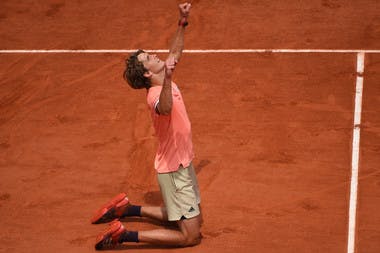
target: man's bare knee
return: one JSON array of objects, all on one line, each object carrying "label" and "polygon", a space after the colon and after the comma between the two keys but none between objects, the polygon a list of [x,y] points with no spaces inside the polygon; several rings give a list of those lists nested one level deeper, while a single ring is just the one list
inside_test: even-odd
[{"label": "man's bare knee", "polygon": [[195,234],[190,234],[185,237],[185,241],[183,246],[187,247],[190,246],[194,246],[200,244],[201,240],[201,237],[200,233],[193,233]]},{"label": "man's bare knee", "polygon": [[183,241],[182,246],[186,247],[189,246],[193,246],[199,244],[201,241],[200,226],[199,217],[196,217],[188,219],[182,220],[178,222],[180,229],[183,235]]},{"label": "man's bare knee", "polygon": [[183,232],[185,231],[182,231],[184,238],[183,245],[181,246],[186,247],[198,245],[201,241],[201,235],[199,230],[189,230],[191,231],[186,231],[186,233]]}]

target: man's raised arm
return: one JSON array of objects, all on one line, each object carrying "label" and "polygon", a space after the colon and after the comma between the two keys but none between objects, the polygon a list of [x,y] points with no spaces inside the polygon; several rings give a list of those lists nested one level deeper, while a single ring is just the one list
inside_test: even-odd
[{"label": "man's raised arm", "polygon": [[184,34],[185,28],[188,24],[187,20],[190,12],[191,4],[189,3],[179,4],[179,12],[180,16],[177,30],[175,34],[171,45],[169,50],[169,54],[168,58],[174,58],[178,62],[182,54],[182,51],[184,47]]}]

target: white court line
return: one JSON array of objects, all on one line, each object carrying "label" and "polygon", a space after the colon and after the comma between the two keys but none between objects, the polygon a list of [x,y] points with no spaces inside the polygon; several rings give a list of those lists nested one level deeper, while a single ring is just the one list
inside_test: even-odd
[{"label": "white court line", "polygon": [[[288,49],[202,49],[185,49],[182,53],[380,53],[380,50],[352,49]],[[76,50],[66,49],[42,49],[20,50],[17,49],[13,50],[0,50],[0,54],[27,54],[50,53],[67,53],[71,54],[76,53],[131,53],[137,51],[137,49],[80,49]],[[147,52],[160,53],[167,53],[170,51],[166,49],[148,49]]]},{"label": "white court line", "polygon": [[352,152],[351,179],[350,192],[349,215],[348,236],[347,253],[354,253],[355,249],[356,212],[357,204],[358,173],[359,169],[359,158],[360,136],[361,113],[362,107],[363,81],[364,63],[364,53],[358,53],[357,58],[357,71],[356,88],[355,103],[354,126],[353,133]]}]

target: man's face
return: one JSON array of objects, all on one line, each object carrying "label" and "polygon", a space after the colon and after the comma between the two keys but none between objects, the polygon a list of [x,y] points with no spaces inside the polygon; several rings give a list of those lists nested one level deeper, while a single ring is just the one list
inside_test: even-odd
[{"label": "man's face", "polygon": [[154,74],[157,74],[163,70],[165,65],[165,62],[160,60],[155,54],[149,54],[145,52],[138,54],[138,60],[143,63],[144,67],[148,70]]}]

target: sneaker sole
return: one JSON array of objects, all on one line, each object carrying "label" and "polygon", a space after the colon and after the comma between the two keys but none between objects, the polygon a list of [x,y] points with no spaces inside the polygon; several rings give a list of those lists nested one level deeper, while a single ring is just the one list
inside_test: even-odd
[{"label": "sneaker sole", "polygon": [[95,214],[91,220],[91,223],[94,224],[101,223],[101,221],[102,217],[120,202],[124,200],[127,196],[125,193],[120,193],[104,205],[99,209],[97,210]]},{"label": "sneaker sole", "polygon": [[[109,224],[109,228],[102,233],[98,235],[96,239],[95,248],[96,250],[100,250],[104,248],[104,246],[109,247],[110,246],[114,246],[119,243],[119,239],[121,234],[126,231],[126,230],[120,221],[116,220],[115,220]],[[105,241],[110,240],[111,238],[111,241],[110,241],[104,245]]]}]

